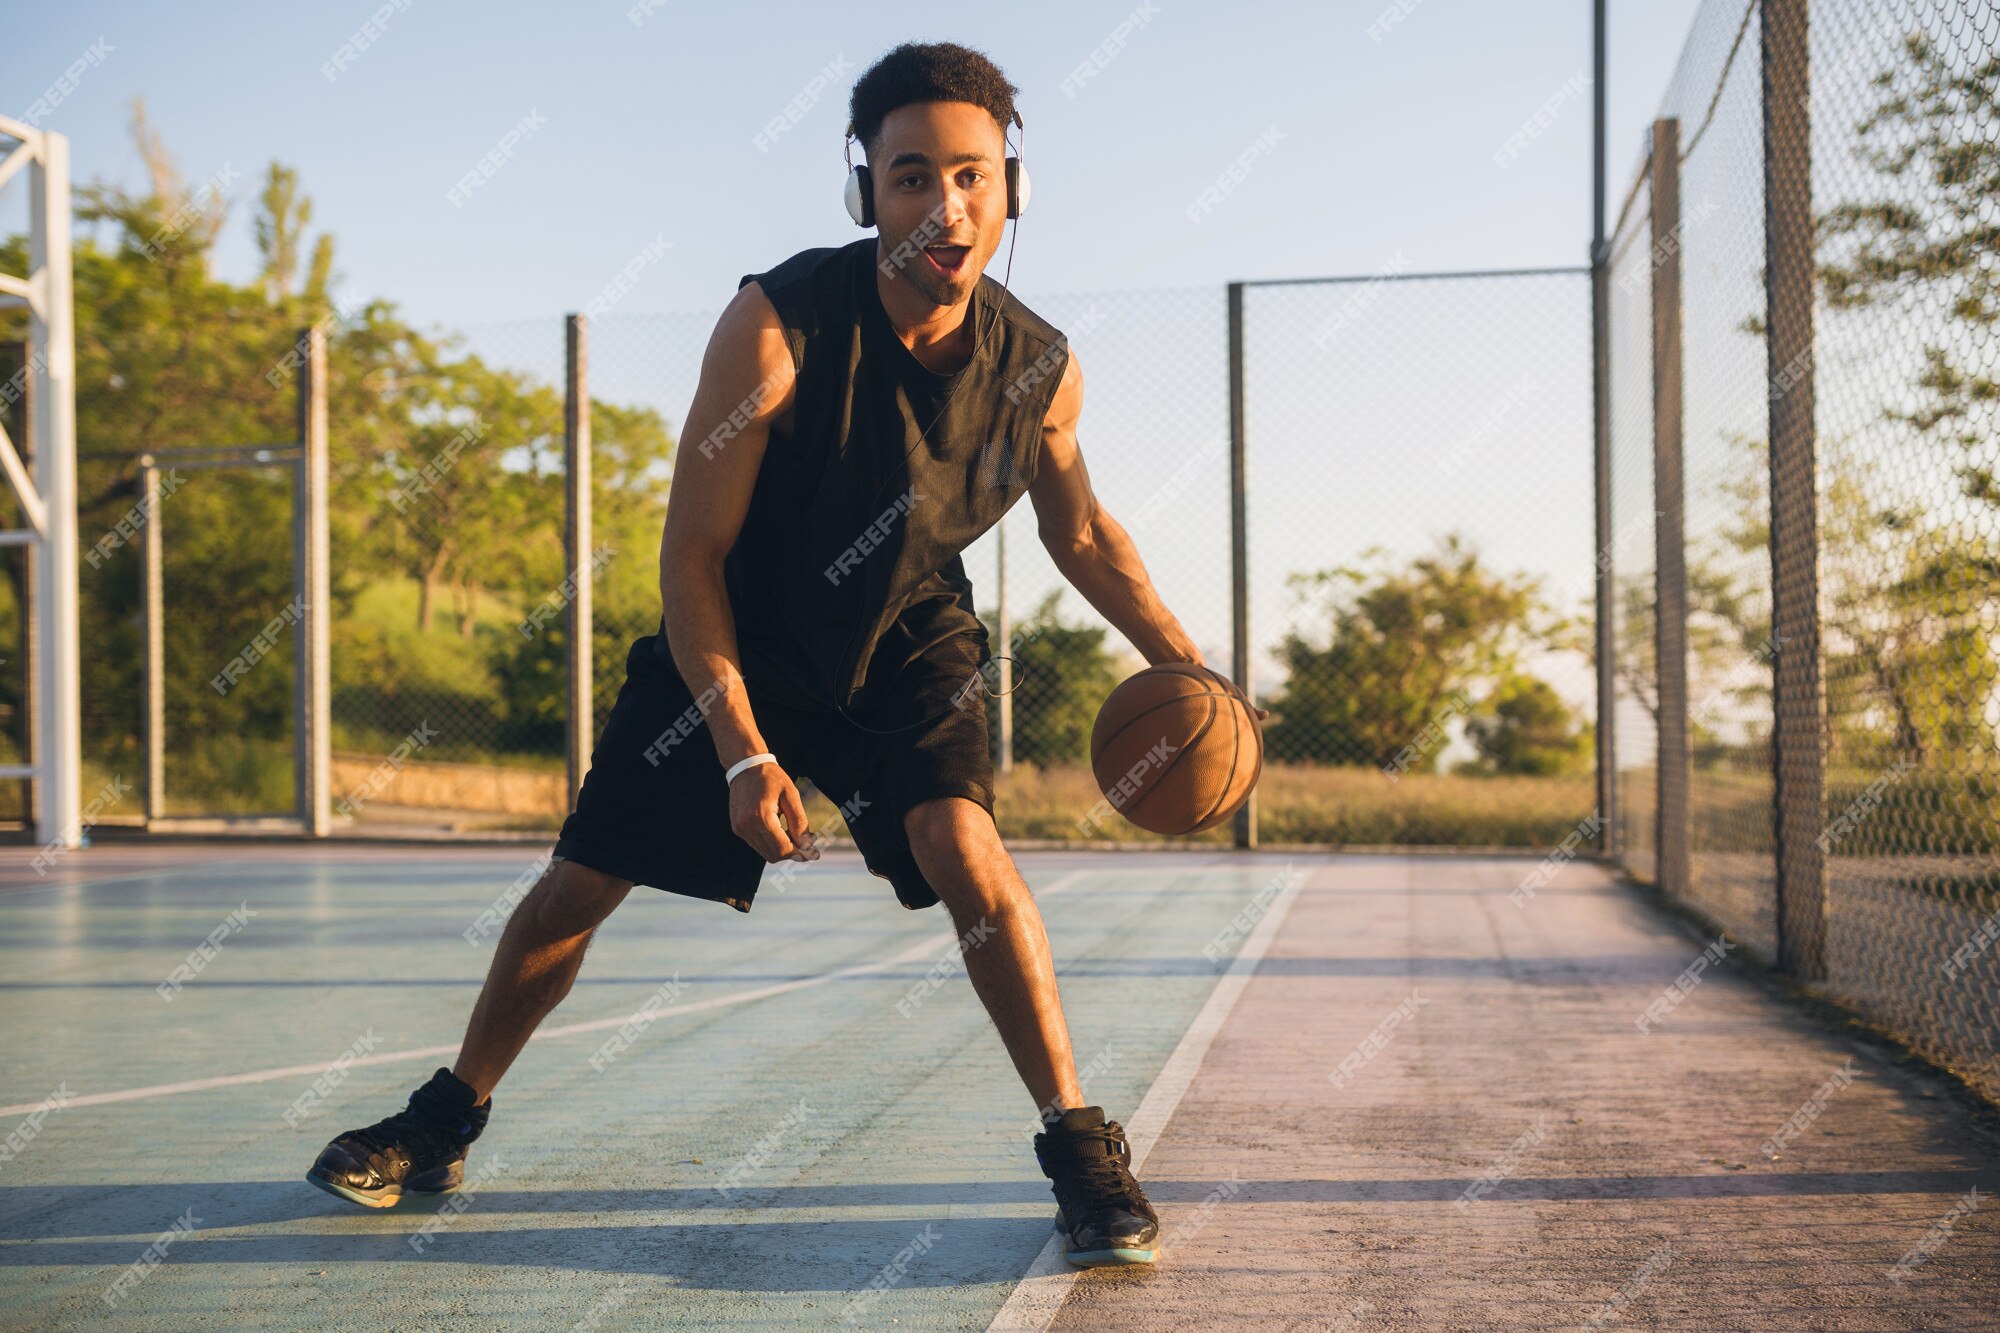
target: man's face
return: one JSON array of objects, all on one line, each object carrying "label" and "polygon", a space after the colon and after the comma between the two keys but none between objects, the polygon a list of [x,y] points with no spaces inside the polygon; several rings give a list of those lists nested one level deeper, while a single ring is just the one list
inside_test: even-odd
[{"label": "man's face", "polygon": [[934,305],[947,306],[964,302],[999,245],[1006,221],[1005,142],[999,125],[987,110],[967,102],[926,102],[902,106],[886,117],[869,157],[882,263],[891,281],[908,281]]}]

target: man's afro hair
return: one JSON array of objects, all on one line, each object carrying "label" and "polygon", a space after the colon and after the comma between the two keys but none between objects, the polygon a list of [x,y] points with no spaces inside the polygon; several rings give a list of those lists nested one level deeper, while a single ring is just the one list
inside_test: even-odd
[{"label": "man's afro hair", "polygon": [[956,43],[942,42],[925,44],[905,43],[888,52],[866,71],[855,84],[850,99],[850,117],[854,133],[871,157],[884,120],[892,111],[909,104],[938,101],[959,101],[979,105],[991,114],[1004,133],[1015,117],[1014,96],[1020,91],[986,55]]}]

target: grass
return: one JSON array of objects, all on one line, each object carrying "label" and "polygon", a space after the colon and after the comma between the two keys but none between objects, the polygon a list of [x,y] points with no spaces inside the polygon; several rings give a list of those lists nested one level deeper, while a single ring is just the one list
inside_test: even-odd
[{"label": "grass", "polygon": [[[1554,778],[1407,774],[1393,781],[1376,768],[1267,764],[1258,787],[1260,841],[1339,845],[1555,847],[1592,813],[1594,786],[1590,775]],[[212,737],[168,754],[170,810],[175,813],[286,813],[291,807],[291,757],[289,744]],[[1021,839],[1140,843],[1158,841],[1157,837],[1102,809],[1098,824],[1088,817],[1104,801],[1086,765],[1040,767],[1024,764],[997,778],[997,816],[1003,837]],[[806,801],[811,826],[845,832],[831,803],[816,793]],[[558,821],[494,814],[478,824],[491,829],[553,828]],[[1228,824],[1174,841],[1227,846],[1232,832]],[[131,763],[118,767],[130,783],[142,776]],[[110,777],[107,770],[88,787],[86,797]],[[138,792],[117,811],[136,812]]]},{"label": "grass", "polygon": [[[1592,777],[1493,777],[1409,774],[1393,780],[1376,768],[1267,764],[1258,785],[1260,841],[1349,845],[1515,846],[1540,849],[1558,844],[1592,813],[1596,793]],[[1003,836],[1027,839],[1154,841],[1154,836],[1113,815],[1094,825],[1088,817],[1102,799],[1086,765],[1020,767],[998,779],[997,814]],[[1179,841],[1227,845],[1231,835],[1226,825]]]}]

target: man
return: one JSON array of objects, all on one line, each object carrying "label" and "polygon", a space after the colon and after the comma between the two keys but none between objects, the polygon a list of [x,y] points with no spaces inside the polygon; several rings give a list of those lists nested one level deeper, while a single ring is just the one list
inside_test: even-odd
[{"label": "man", "polygon": [[1057,568],[1150,662],[1201,661],[1198,650],[1155,593],[1129,537],[1094,500],[1075,437],[1084,389],[1063,336],[982,274],[1027,192],[1005,155],[1016,90],[984,55],[953,44],[898,46],[856,82],[850,113],[869,166],[856,172],[849,210],[878,234],[839,249],[810,249],[743,281],[712,334],[676,464],[661,545],[662,629],[631,644],[625,679],[547,872],[509,919],[453,1069],[440,1069],[398,1115],[334,1139],[308,1175],[321,1188],[371,1207],[457,1187],[501,1076],[573,982],[593,931],[637,882],[749,911],[764,864],[819,857],[792,773],[807,777],[838,804],[867,865],[911,909],[944,902],[967,946],[965,966],[1044,1122],[1034,1146],[1058,1202],[1070,1260],[1079,1265],[1152,1262],[1159,1220],[1130,1172],[1124,1130],[1082,1099],[1041,916],[996,833],[984,695],[967,687],[990,655],[959,554],[1027,491]]}]

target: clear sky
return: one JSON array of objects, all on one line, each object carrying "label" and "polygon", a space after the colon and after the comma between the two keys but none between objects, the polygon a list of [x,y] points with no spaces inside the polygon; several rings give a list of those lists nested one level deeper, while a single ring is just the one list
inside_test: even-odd
[{"label": "clear sky", "polygon": [[[633,23],[634,0],[324,0],[311,4],[0,0],[0,111],[19,117],[101,38],[103,48],[42,123],[71,137],[78,180],[142,181],[126,127],[131,98],[143,94],[187,178],[198,183],[229,167],[243,173],[218,265],[226,277],[253,271],[248,225],[258,173],[274,157],[296,166],[338,248],[339,290],[394,298],[417,320],[455,325],[576,310],[659,237],[672,246],[620,303],[623,311],[708,310],[724,302],[738,279],[806,246],[843,243],[857,234],[839,204],[847,91],[869,61],[899,41],[953,39],[987,51],[1018,85],[1036,194],[1016,253],[1015,284],[1024,293],[1214,284],[1236,278],[1372,271],[1399,250],[1412,270],[1577,263],[1586,259],[1590,178],[1588,98],[1571,98],[1531,146],[1500,169],[1492,157],[1539,107],[1590,66],[1589,0],[1333,0],[1323,3],[1041,2],[979,7],[905,3],[658,3]],[[1608,93],[1612,175],[1622,185],[1696,6],[1692,0],[1611,0]],[[517,122],[542,117],[500,170],[456,207],[447,194]],[[1273,126],[1278,136],[1221,203],[1194,223],[1185,211]],[[763,146],[757,136],[798,99],[811,103]],[[0,221],[12,228],[23,190],[11,186]],[[382,8],[391,11],[373,38],[355,36]],[[1076,76],[1095,51],[1116,45],[1100,68]]]},{"label": "clear sky", "polygon": [[[216,264],[225,278],[255,273],[248,221],[265,162],[293,164],[338,246],[335,290],[343,303],[386,296],[419,323],[468,330],[481,353],[553,377],[560,364],[560,314],[582,308],[636,258],[646,259],[593,338],[593,392],[615,401],[652,403],[678,428],[709,322],[744,274],[858,235],[839,203],[847,93],[866,65],[898,41],[955,39],[988,52],[1019,87],[1035,193],[1015,253],[1013,289],[1072,335],[1090,387],[1082,440],[1099,495],[1129,524],[1167,601],[1214,662],[1228,662],[1227,432],[1222,285],[1232,279],[1584,264],[1590,233],[1589,0],[1333,0],[1327,3],[1030,3],[982,8],[895,3],[699,5],[680,0],[159,4],[1,0],[0,109],[20,117],[79,59],[86,66],[42,122],[71,136],[77,179],[143,184],[126,122],[140,94],[190,182],[241,172]],[[1396,283],[1350,307],[1355,287],[1255,289],[1249,312],[1253,633],[1265,648],[1298,611],[1285,575],[1351,561],[1371,544],[1414,555],[1447,530],[1465,531],[1500,567],[1541,573],[1568,610],[1590,587],[1588,298],[1580,278],[1525,285]],[[1614,214],[1697,7],[1695,0],[1612,0],[1609,45],[1610,206]],[[1026,522],[1010,525],[1010,602],[1019,614],[1057,581]],[[534,126],[468,195],[452,192],[524,120]],[[966,554],[984,608],[993,602],[991,535]],[[0,229],[20,226],[22,187],[0,193]],[[1550,676],[1580,704],[1588,682],[1574,663]],[[1708,23],[1735,26],[1740,0],[1712,0]]]}]

